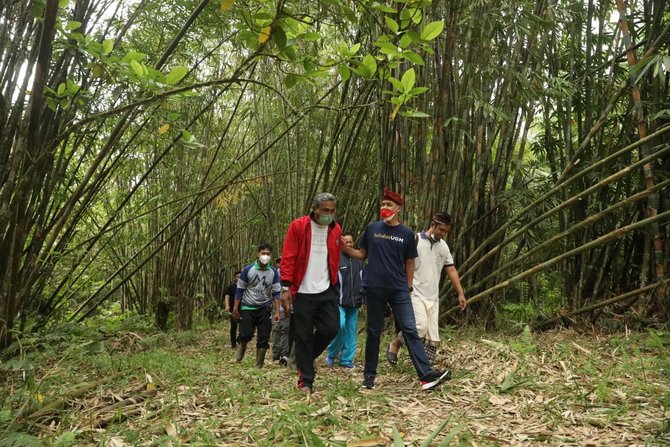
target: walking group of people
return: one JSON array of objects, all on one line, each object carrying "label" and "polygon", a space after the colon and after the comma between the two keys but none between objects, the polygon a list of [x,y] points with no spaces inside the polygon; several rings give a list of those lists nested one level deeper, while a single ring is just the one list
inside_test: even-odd
[{"label": "walking group of people", "polygon": [[[335,219],[337,198],[329,193],[318,193],[313,201],[312,212],[291,222],[286,235],[278,269],[271,266],[272,247],[268,244],[259,244],[257,260],[236,273],[236,282],[226,290],[226,303],[231,311],[231,344],[237,346],[236,360],[241,361],[252,338],[257,332],[256,367],[262,367],[269,344],[272,327],[272,308],[276,327],[277,341],[273,345],[273,357],[284,365],[289,362],[289,350],[298,372],[298,389],[312,393],[316,375],[314,361],[326,350],[326,364],[333,366],[337,360],[340,367],[354,368],[358,315],[364,294],[367,307],[367,335],[362,387],[374,390],[386,308],[390,305],[399,335],[387,348],[386,359],[394,366],[397,362],[398,349],[405,344],[423,390],[427,390],[450,378],[450,370],[438,371],[431,366],[439,345],[439,283],[443,272],[449,277],[457,293],[460,308],[465,310],[466,300],[450,251],[444,239],[453,224],[448,213],[434,214],[428,229],[417,234],[400,223],[399,215],[404,199],[395,192],[386,188],[381,199],[380,220],[369,224],[358,241],[358,249],[354,248],[354,235],[343,232]],[[235,335],[239,320],[239,336]]]}]

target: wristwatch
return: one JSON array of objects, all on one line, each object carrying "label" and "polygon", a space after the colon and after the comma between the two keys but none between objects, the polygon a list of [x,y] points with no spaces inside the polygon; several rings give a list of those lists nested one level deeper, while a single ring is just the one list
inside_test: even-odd
[{"label": "wristwatch", "polygon": [[284,292],[289,291],[289,287],[285,286],[282,286],[281,291]]},{"label": "wristwatch", "polygon": [[413,286],[409,286],[409,291],[412,292],[413,292],[414,288],[413,290]]}]

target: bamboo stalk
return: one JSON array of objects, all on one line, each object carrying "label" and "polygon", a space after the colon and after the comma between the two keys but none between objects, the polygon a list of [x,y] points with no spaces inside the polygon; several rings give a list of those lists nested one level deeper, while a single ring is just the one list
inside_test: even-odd
[{"label": "bamboo stalk", "polygon": [[600,188],[620,179],[632,172],[636,167],[645,165],[649,161],[670,151],[670,144],[662,149],[605,178],[594,185],[569,198],[560,204],[549,210],[522,227],[490,250],[484,255],[471,267],[460,276],[465,277],[478,267],[491,256],[498,253],[502,248],[543,220],[563,209],[576,203],[583,198],[589,195]]},{"label": "bamboo stalk", "polygon": [[571,317],[592,311],[630,298],[655,290],[659,287],[665,288],[670,283],[670,279],[664,279],[660,281],[616,296],[608,299],[603,300],[570,312],[546,319],[533,325],[533,329],[541,329],[556,323],[565,319]]},{"label": "bamboo stalk", "polygon": [[64,397],[57,400],[49,404],[27,416],[27,419],[36,420],[49,416],[66,406],[67,402],[69,401],[83,396],[91,390],[128,372],[126,371],[120,371],[97,381],[86,384],[76,389],[69,393]]},{"label": "bamboo stalk", "polygon": [[615,204],[596,214],[590,216],[575,225],[534,247],[520,256],[516,257],[484,278],[479,281],[484,283],[504,271],[509,269],[525,260],[542,249],[570,235],[578,232],[600,220],[621,208],[629,205],[646,198],[651,194],[656,191],[670,185],[670,179],[667,179],[657,184],[651,189],[645,189]]},{"label": "bamboo stalk", "polygon": [[[520,280],[533,275],[561,261],[580,253],[603,244],[609,241],[620,237],[632,231],[643,227],[652,223],[660,221],[666,218],[670,218],[670,211],[666,211],[655,216],[647,218],[626,226],[614,230],[596,239],[567,252],[543,262],[529,269],[478,294],[467,300],[468,305],[477,302],[490,295]],[[454,307],[441,314],[441,316],[447,316],[455,312],[458,307]]]},{"label": "bamboo stalk", "polygon": [[[636,114],[638,128],[639,138],[641,140],[648,136],[647,128],[641,96],[636,77],[633,71],[633,67],[637,64],[635,50],[626,17],[626,8],[623,0],[616,0],[619,16],[619,26],[623,35],[623,42],[627,49],[626,53],[629,69],[629,74],[631,89],[631,94]],[[664,277],[664,249],[660,234],[660,229],[657,223],[651,226],[652,234],[652,239],[654,250],[654,259],[656,280],[661,281]],[[645,185],[647,189],[652,189],[654,184],[653,171],[653,160],[650,160],[643,165],[643,173],[645,181]],[[647,216],[652,217],[657,214],[658,197],[655,193],[649,196],[647,204]],[[665,287],[656,288],[658,309],[664,309],[664,300],[666,293]],[[641,146],[640,156],[644,158],[648,152],[648,148],[646,144]]]}]

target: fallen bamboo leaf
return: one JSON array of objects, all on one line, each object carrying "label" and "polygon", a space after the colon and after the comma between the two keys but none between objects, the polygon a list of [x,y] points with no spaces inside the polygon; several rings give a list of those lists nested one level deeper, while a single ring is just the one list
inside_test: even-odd
[{"label": "fallen bamboo leaf", "polygon": [[355,441],[348,444],[347,443],[347,447],[367,447],[382,446],[386,445],[387,441],[384,437],[378,437],[376,438],[371,438]]},{"label": "fallen bamboo leaf", "polygon": [[130,444],[125,443],[125,441],[120,437],[116,436],[111,438],[106,441],[105,446],[106,447],[130,447]]},{"label": "fallen bamboo leaf", "polygon": [[170,436],[176,437],[177,435],[177,430],[175,424],[170,421],[169,421],[166,426],[166,433]]},{"label": "fallen bamboo leaf", "polygon": [[589,350],[583,347],[577,343],[573,341],[572,340],[572,345],[579,350],[588,355],[592,355],[592,352]]}]

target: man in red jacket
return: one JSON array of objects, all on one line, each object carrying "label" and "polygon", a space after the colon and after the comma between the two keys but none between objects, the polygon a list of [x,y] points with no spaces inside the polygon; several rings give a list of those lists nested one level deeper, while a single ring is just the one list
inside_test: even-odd
[{"label": "man in red jacket", "polygon": [[335,196],[329,193],[319,193],[314,197],[312,213],[296,219],[289,226],[283,247],[280,269],[283,301],[285,310],[293,308],[290,324],[294,342],[298,375],[298,389],[307,392],[312,392],[315,375],[314,361],[325,349],[338,332],[339,324],[338,293],[336,289],[341,248],[341,227],[335,222],[336,200]]}]

